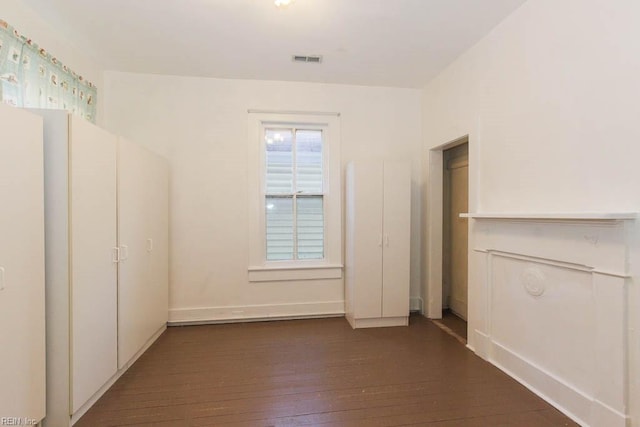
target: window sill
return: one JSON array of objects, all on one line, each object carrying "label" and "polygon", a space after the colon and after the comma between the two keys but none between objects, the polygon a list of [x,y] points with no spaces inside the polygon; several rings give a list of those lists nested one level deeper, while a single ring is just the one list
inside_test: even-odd
[{"label": "window sill", "polygon": [[324,279],[341,279],[343,266],[339,264],[335,265],[295,266],[249,267],[248,271],[249,277],[249,282],[262,282],[285,281],[315,280]]}]

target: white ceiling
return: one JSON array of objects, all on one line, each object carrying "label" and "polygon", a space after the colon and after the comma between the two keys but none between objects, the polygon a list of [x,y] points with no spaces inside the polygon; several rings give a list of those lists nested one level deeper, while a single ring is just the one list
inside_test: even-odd
[{"label": "white ceiling", "polygon": [[[277,9],[271,0],[23,0],[66,35],[75,39],[79,48],[91,48],[107,69],[145,73],[248,79],[302,81],[401,87],[422,87],[463,52],[474,44],[526,0],[298,0],[286,9]],[[323,64],[293,63],[290,57],[295,54],[323,56]]]}]

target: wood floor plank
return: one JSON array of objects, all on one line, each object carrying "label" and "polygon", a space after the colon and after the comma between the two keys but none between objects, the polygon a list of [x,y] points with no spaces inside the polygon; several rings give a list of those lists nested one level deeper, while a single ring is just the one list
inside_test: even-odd
[{"label": "wood floor plank", "polygon": [[332,426],[389,426],[412,425],[439,426],[575,426],[570,420],[501,371],[477,357],[452,337],[421,316],[412,316],[409,327],[352,330],[344,318],[337,318],[169,328],[158,340],[77,423],[76,427],[127,426]]}]

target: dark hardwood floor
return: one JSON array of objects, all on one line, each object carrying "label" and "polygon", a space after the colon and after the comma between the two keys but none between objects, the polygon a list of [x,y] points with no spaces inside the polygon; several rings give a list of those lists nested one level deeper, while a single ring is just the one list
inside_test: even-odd
[{"label": "dark hardwood floor", "polygon": [[75,426],[80,427],[123,426],[385,426],[567,426],[576,424],[502,372],[477,357],[451,336],[423,317],[412,315],[409,327],[352,330],[344,318],[338,318],[169,328]]}]

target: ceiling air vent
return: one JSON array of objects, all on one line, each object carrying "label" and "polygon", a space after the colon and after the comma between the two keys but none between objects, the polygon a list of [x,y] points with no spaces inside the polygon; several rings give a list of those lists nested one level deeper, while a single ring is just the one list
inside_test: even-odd
[{"label": "ceiling air vent", "polygon": [[294,62],[298,62],[317,63],[321,63],[322,61],[322,56],[317,55],[317,56],[294,55],[292,58]]}]

